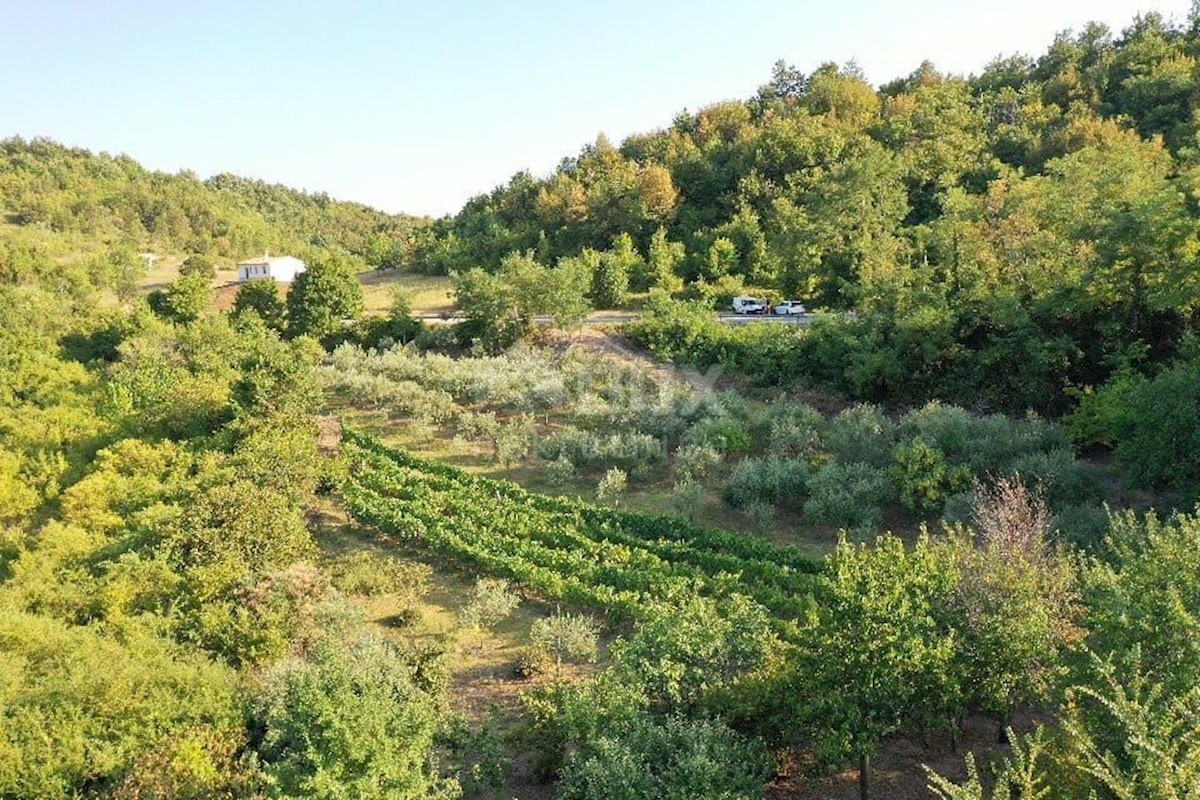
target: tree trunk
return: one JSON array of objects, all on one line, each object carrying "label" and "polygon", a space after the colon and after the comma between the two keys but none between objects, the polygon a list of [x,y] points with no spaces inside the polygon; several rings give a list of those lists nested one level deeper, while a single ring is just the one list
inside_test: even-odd
[{"label": "tree trunk", "polygon": [[859,780],[860,800],[869,800],[870,795],[871,771],[870,757],[867,753],[860,756],[859,775]]},{"label": "tree trunk", "polygon": [[958,756],[959,750],[960,727],[957,716],[952,714],[949,718],[951,753]]},{"label": "tree trunk", "polygon": [[1010,720],[1010,715],[1006,714],[1001,717],[999,724],[997,740],[998,744],[1005,745],[1011,744],[1008,734],[1008,728]]}]

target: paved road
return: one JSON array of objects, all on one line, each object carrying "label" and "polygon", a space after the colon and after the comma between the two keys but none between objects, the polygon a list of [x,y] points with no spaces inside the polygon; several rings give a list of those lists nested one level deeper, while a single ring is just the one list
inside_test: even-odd
[{"label": "paved road", "polygon": [[[761,324],[778,324],[806,326],[812,323],[813,315],[809,314],[785,316],[777,315],[752,315],[718,314],[718,318],[722,323],[730,325]],[[584,326],[593,327],[623,324],[641,319],[641,314],[633,312],[595,312],[584,321]],[[465,319],[460,316],[446,316],[431,314],[417,314],[418,318],[426,322],[447,324],[461,322]],[[536,317],[535,322],[541,325],[551,325],[553,321],[550,317]]]}]

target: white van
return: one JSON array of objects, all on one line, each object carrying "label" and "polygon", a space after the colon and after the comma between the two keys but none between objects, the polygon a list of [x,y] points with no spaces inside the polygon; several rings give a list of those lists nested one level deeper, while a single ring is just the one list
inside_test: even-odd
[{"label": "white van", "polygon": [[732,302],[733,311],[738,314],[761,314],[765,312],[765,306],[762,300],[754,297],[735,297]]}]

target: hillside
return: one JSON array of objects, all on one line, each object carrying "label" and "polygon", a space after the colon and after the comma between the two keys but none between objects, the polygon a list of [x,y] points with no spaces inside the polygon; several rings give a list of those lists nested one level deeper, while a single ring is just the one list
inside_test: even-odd
[{"label": "hillside", "polygon": [[[612,143],[602,136],[543,178],[521,173],[428,229],[412,257],[412,268],[438,274],[478,267],[495,272],[510,252],[528,253],[545,265],[602,264],[636,295],[655,288],[717,306],[744,292],[800,299],[811,308],[858,311],[863,321],[826,339],[819,364],[799,371],[836,390],[866,400],[917,403],[933,398],[997,409],[1061,414],[1073,407],[1072,392],[1102,384],[1121,367],[1149,373],[1175,358],[1196,327],[1200,296],[1195,260],[1200,247],[1196,102],[1200,95],[1200,29],[1147,14],[1118,36],[1098,24],[1062,34],[1040,56],[1000,58],[971,78],[942,74],[931,63],[875,89],[851,66],[825,65],[807,75],[781,62],[755,96],[679,114],[667,127]],[[605,296],[627,297],[621,286]]]},{"label": "hillside", "polygon": [[404,256],[410,237],[426,220],[386,214],[361,205],[224,173],[203,181],[186,171],[174,175],[147,170],[130,157],[94,153],[43,139],[27,141],[18,137],[0,141],[0,281],[13,282],[32,272],[67,272],[69,265],[91,259],[115,261],[135,274],[139,264],[134,255],[145,250],[179,261],[191,253],[207,256],[219,267],[231,267],[236,261],[265,252],[340,253],[365,265],[395,267]]},{"label": "hillside", "polygon": [[[602,137],[544,179],[522,174],[441,221],[399,216],[242,177],[153,173],[131,159],[14,138],[0,143],[0,800],[503,800],[1200,799],[1200,344],[1200,17],[1184,26],[1148,14],[1117,38],[1097,26],[1062,36],[1039,59],[1008,58],[967,79],[929,67],[876,89],[849,66],[802,74],[781,62],[755,97],[679,115],[670,127],[613,145]],[[818,311],[791,324],[725,324],[712,310],[742,292],[800,299]],[[308,263],[292,283],[230,280],[235,262],[264,250],[295,253]],[[620,309],[619,326],[580,329],[591,311]]]}]

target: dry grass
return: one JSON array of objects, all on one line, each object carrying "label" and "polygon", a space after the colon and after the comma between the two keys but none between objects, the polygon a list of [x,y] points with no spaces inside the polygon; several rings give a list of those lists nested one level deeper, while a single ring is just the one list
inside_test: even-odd
[{"label": "dry grass", "polygon": [[452,296],[452,283],[450,278],[442,276],[427,276],[395,271],[371,271],[360,273],[359,277],[363,290],[367,313],[384,313],[391,307],[393,290],[400,289],[406,294],[415,315],[438,315],[451,312],[454,307]]},{"label": "dry grass", "polygon": [[[366,311],[371,314],[382,314],[390,308],[394,289],[398,288],[404,291],[410,302],[413,312],[418,315],[437,315],[448,314],[454,310],[451,279],[443,276],[426,276],[394,271],[383,272],[373,270],[359,273]],[[138,281],[139,288],[145,293],[164,288],[178,277],[183,258],[177,255],[164,255],[155,260],[153,268]],[[237,288],[237,268],[234,262],[218,261],[214,282],[216,310],[226,311],[231,308]],[[289,285],[281,283],[280,290],[285,296]]]}]

